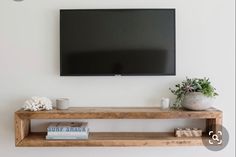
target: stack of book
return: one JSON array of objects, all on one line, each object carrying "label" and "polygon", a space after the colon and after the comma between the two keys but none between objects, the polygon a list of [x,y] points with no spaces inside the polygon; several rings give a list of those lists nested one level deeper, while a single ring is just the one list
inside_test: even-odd
[{"label": "stack of book", "polygon": [[46,139],[88,139],[89,133],[89,131],[88,124],[84,122],[57,122],[55,123],[50,123],[50,124],[47,129],[47,134]]}]

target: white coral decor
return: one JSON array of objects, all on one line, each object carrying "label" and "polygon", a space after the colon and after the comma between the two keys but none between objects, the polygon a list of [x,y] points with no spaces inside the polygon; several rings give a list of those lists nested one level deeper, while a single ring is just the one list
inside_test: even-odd
[{"label": "white coral decor", "polygon": [[37,96],[33,97],[32,98],[25,101],[24,106],[23,105],[24,110],[35,111],[47,110],[51,110],[52,108],[52,102],[49,98],[43,97],[35,97]]}]

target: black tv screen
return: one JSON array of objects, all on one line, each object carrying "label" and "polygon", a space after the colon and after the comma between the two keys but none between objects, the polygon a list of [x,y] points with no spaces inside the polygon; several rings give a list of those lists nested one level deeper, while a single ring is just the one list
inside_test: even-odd
[{"label": "black tv screen", "polygon": [[99,9],[95,10],[60,10],[60,76],[84,76],[99,75],[103,76],[108,75],[175,75],[175,9]]}]

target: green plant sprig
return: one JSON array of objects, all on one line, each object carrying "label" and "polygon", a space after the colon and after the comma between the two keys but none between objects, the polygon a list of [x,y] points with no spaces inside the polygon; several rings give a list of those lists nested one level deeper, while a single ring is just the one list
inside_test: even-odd
[{"label": "green plant sprig", "polygon": [[204,95],[208,97],[213,97],[219,95],[215,92],[215,88],[212,86],[210,80],[209,82],[209,78],[202,78],[204,79],[196,78],[191,79],[189,78],[185,78],[187,79],[181,82],[183,83],[176,84],[175,87],[177,89],[171,89],[170,87],[170,91],[175,95],[176,95],[176,100],[173,106],[175,108],[179,108],[183,106],[181,104],[186,94],[193,92],[200,92]]}]

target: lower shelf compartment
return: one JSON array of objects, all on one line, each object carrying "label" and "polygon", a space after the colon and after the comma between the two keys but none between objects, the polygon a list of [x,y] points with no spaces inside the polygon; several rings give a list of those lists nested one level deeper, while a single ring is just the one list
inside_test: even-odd
[{"label": "lower shelf compartment", "polygon": [[46,133],[31,133],[17,144],[16,145],[16,146],[21,147],[75,147],[79,146],[84,147],[90,146],[99,147],[99,146],[110,147],[114,146],[121,147],[144,146],[198,146],[203,145],[202,140],[203,139],[208,137],[176,137],[175,138],[174,133],[140,132],[91,132],[88,140],[47,140],[45,139]]}]

